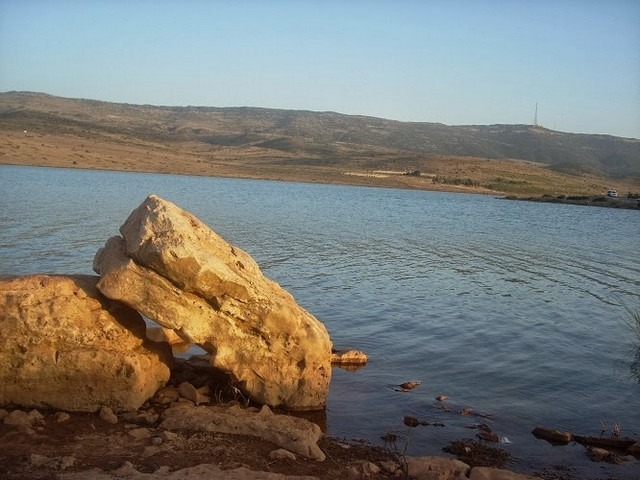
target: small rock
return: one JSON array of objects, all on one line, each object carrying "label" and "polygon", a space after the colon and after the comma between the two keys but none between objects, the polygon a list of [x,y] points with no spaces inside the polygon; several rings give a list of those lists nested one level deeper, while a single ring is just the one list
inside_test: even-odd
[{"label": "small rock", "polygon": [[30,427],[36,427],[45,425],[45,420],[43,415],[39,411],[35,409],[28,413],[19,410],[15,410],[8,414],[3,420],[4,424],[8,425]]},{"label": "small rock", "polygon": [[500,440],[500,438],[496,433],[492,432],[482,431],[478,433],[475,436],[485,441],[498,443]]},{"label": "small rock", "polygon": [[333,350],[331,356],[331,363],[334,365],[365,365],[368,361],[368,356],[364,352],[357,350],[350,349],[348,350]]},{"label": "small rock", "polygon": [[131,462],[127,461],[125,461],[119,468],[112,472],[118,476],[130,476],[134,474],[138,473],[134,466]]},{"label": "small rock", "polygon": [[612,454],[608,450],[596,447],[587,447],[587,455],[589,459],[595,462],[608,461]]},{"label": "small rock", "polygon": [[145,412],[141,412],[139,416],[141,420],[148,424],[152,424],[156,423],[160,416],[159,414],[152,411],[149,411]]},{"label": "small rock", "polygon": [[210,394],[210,389],[209,385],[205,385],[196,389],[198,393],[199,394],[207,396]]},{"label": "small rock", "polygon": [[435,398],[437,401],[441,402],[445,401],[449,399],[449,397],[445,395],[440,395]]},{"label": "small rock", "polygon": [[118,423],[118,419],[114,412],[108,407],[107,406],[103,406],[100,411],[99,414],[100,418],[104,421],[112,424],[116,424]]},{"label": "small rock", "polygon": [[[471,471],[469,478],[469,480],[543,480],[539,477],[516,473],[499,468],[491,467],[474,467]],[[567,478],[565,477],[556,477],[559,478]]]},{"label": "small rock", "polygon": [[420,425],[420,421],[415,417],[411,416],[405,416],[403,420],[403,423],[407,426],[412,427],[416,427]]},{"label": "small rock", "polygon": [[166,430],[161,433],[161,438],[165,441],[173,441],[177,439],[179,434]]},{"label": "small rock", "polygon": [[363,477],[362,476],[361,472],[358,470],[357,466],[354,465],[347,468],[346,473],[346,478],[349,480],[359,480]]},{"label": "small rock", "polygon": [[127,432],[129,436],[137,440],[141,440],[146,439],[151,437],[151,433],[148,429],[144,428],[137,428],[130,430]]},{"label": "small rock", "polygon": [[44,455],[43,455],[32,453],[30,456],[30,461],[31,465],[38,467],[41,467],[46,465],[52,462],[53,459]]},{"label": "small rock", "polygon": [[179,394],[177,389],[173,387],[168,386],[164,387],[157,391],[152,400],[155,404],[166,405],[177,401],[179,397]]},{"label": "small rock", "polygon": [[476,424],[466,425],[465,428],[472,429],[476,429],[481,430],[487,432],[492,432],[492,428],[488,425],[483,423],[478,423],[480,424]]},{"label": "small rock", "polygon": [[460,411],[460,415],[465,416],[469,415],[469,414],[473,413],[473,409],[469,407],[465,407]]},{"label": "small rock", "polygon": [[414,389],[421,384],[421,381],[410,381],[400,384],[399,386],[402,390],[403,391],[409,391]]},{"label": "small rock", "polygon": [[151,444],[154,446],[160,446],[163,442],[162,438],[159,436],[155,436],[151,438]]},{"label": "small rock", "polygon": [[56,412],[53,416],[53,420],[57,423],[62,423],[67,421],[70,419],[70,415],[68,413],[64,412]]},{"label": "small rock", "polygon": [[409,478],[440,479],[467,479],[471,470],[470,466],[460,461],[446,458],[430,456],[422,457],[406,457]]},{"label": "small rock", "polygon": [[200,404],[207,403],[211,402],[211,398],[209,389],[209,385],[206,385],[195,390],[198,392],[198,403]]},{"label": "small rock", "polygon": [[157,446],[151,445],[153,446],[146,446],[141,456],[144,458],[152,456],[160,452],[160,448]]},{"label": "small rock", "polygon": [[536,427],[531,433],[538,438],[541,438],[551,442],[562,443],[570,443],[573,439],[573,434],[569,432],[562,431],[540,427]]},{"label": "small rock", "polygon": [[397,472],[402,470],[399,464],[394,461],[388,460],[390,461],[387,461],[381,462],[381,467],[385,472],[389,474],[393,475]]},{"label": "small rock", "polygon": [[68,456],[65,456],[61,458],[59,463],[59,467],[61,470],[65,470],[68,468],[72,467],[75,463],[75,457],[72,455]]},{"label": "small rock", "polygon": [[123,420],[140,425],[151,425],[155,424],[159,417],[159,414],[150,412],[143,411],[141,412],[127,412],[122,415]]},{"label": "small rock", "polygon": [[259,415],[264,416],[273,416],[274,414],[270,407],[266,405],[263,405],[260,410],[259,413]]},{"label": "small rock", "polygon": [[210,397],[207,395],[200,394],[199,391],[197,395],[199,405],[210,403]]},{"label": "small rock", "polygon": [[631,454],[636,455],[640,455],[640,442],[636,442],[636,443],[629,447],[627,451]]},{"label": "small rock", "polygon": [[7,415],[2,422],[6,425],[19,426],[21,425],[24,426],[30,426],[31,422],[29,417],[27,413],[20,410],[14,410]]},{"label": "small rock", "polygon": [[185,381],[181,383],[178,387],[178,392],[180,396],[187,399],[191,401],[196,405],[198,405],[198,393],[195,387],[190,383]]},{"label": "small rock", "polygon": [[45,418],[38,410],[34,409],[29,412],[28,415],[29,420],[32,427],[38,426],[42,426],[46,425]]},{"label": "small rock", "polygon": [[380,473],[381,469],[375,464],[369,461],[362,461],[361,465],[362,471],[366,478],[366,476],[376,475],[376,474]]},{"label": "small rock", "polygon": [[185,341],[180,337],[178,335],[175,330],[161,327],[147,327],[146,332],[146,337],[150,340],[157,342],[166,342],[171,345],[175,345],[185,343]]},{"label": "small rock", "polygon": [[375,464],[371,462],[365,460],[361,460],[356,462],[348,468],[347,472],[347,476],[349,479],[358,480],[365,478],[369,478],[380,473],[381,469]]},{"label": "small rock", "polygon": [[294,453],[289,451],[285,449],[280,448],[272,451],[269,454],[269,458],[274,460],[277,459],[281,459],[296,460],[297,457]]}]

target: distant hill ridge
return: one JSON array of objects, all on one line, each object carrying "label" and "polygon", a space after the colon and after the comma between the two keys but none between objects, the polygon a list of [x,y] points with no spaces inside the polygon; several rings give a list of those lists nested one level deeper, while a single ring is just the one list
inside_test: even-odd
[{"label": "distant hill ridge", "polygon": [[609,135],[564,133],[529,125],[491,125],[449,126],[437,123],[403,122],[373,117],[298,110],[286,110],[250,107],[181,107],[136,105],[57,97],[41,93],[23,92],[0,93],[0,129],[4,125],[28,129],[41,128],[60,131],[83,128],[119,132],[126,131],[137,137],[164,141],[174,139],[202,142],[212,145],[239,147],[259,147],[282,152],[293,152],[318,164],[338,164],[345,151],[357,151],[361,154],[436,155],[464,156],[495,159],[515,159],[539,162],[568,173],[599,172],[612,177],[640,177],[640,140]]}]

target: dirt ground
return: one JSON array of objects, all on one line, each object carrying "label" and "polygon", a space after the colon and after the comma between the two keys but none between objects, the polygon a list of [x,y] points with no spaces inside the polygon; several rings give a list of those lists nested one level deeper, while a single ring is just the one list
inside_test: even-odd
[{"label": "dirt ground", "polygon": [[[173,404],[165,402],[162,390],[135,412],[120,413],[116,418],[93,413],[72,413],[57,411],[39,410],[30,425],[8,425],[0,419],[0,480],[58,479],[61,473],[83,472],[96,468],[105,471],[114,471],[129,461],[138,472],[151,473],[166,465],[172,471],[204,464],[213,464],[224,470],[245,467],[251,470],[292,475],[307,475],[325,479],[347,480],[354,478],[384,479],[389,478],[406,478],[406,461],[392,440],[383,448],[360,441],[349,441],[325,436],[317,443],[327,458],[320,462],[297,455],[293,458],[272,458],[271,453],[281,447],[257,437],[186,430],[167,431],[160,426],[163,412]],[[211,367],[205,356],[193,356],[188,359],[176,359],[168,386],[174,389],[186,381],[198,388],[207,387],[211,393],[204,404],[248,407],[255,406],[234,389],[227,376]],[[460,459],[471,466],[486,466],[505,467],[505,460],[499,449],[486,447],[476,449],[477,442],[470,441],[471,451],[465,451]],[[323,426],[326,420],[322,412],[301,412],[296,415]],[[369,462],[383,468],[375,474],[367,473]],[[4,407],[3,416],[15,409]],[[26,413],[33,409],[21,408]]]},{"label": "dirt ground", "polygon": [[[170,406],[157,395],[135,412],[127,412],[117,415],[117,423],[111,423],[98,413],[74,413],[38,410],[44,417],[29,427],[7,425],[0,420],[0,480],[57,479],[59,473],[80,472],[96,468],[111,472],[129,461],[139,472],[152,473],[166,465],[173,471],[202,464],[213,464],[224,470],[243,466],[252,470],[294,475],[308,475],[326,479],[345,479],[350,468],[360,466],[364,460],[380,465],[384,462],[400,463],[400,459],[393,451],[361,443],[353,443],[325,437],[318,444],[328,458],[322,462],[307,459],[299,455],[294,459],[272,459],[269,454],[281,447],[257,437],[185,430],[167,431],[160,427],[163,411]],[[208,404],[249,407],[253,405],[234,390],[225,375],[212,369],[207,361],[195,356],[188,360],[176,359],[168,385],[173,388],[186,381],[198,387],[206,385],[214,392]],[[381,472],[376,478],[396,478],[389,472]],[[313,412],[297,414],[313,421]],[[8,413],[13,408],[3,407]],[[32,409],[20,408],[27,413]]]},{"label": "dirt ground", "polygon": [[[310,475],[328,479],[344,479],[350,467],[364,461],[380,464],[387,461],[398,463],[397,456],[390,451],[368,445],[346,444],[335,439],[323,438],[319,445],[328,457],[323,463],[299,457],[295,459],[270,459],[269,453],[279,447],[256,437],[189,431],[176,432],[169,440],[161,429],[147,426],[152,436],[148,438],[136,439],[128,433],[141,427],[121,420],[116,424],[108,423],[95,414],[72,414],[68,420],[58,423],[54,417],[55,412],[43,412],[47,424],[38,428],[35,433],[28,433],[21,429],[0,424],[0,478],[7,480],[56,479],[59,472],[73,472],[89,470],[96,467],[106,471],[115,470],[125,462],[131,462],[139,472],[153,473],[164,465],[174,470],[206,463],[218,465],[222,469],[230,469],[244,466],[252,470],[295,475]],[[388,472],[382,472],[375,478],[396,478]]]},{"label": "dirt ground", "polygon": [[[622,194],[640,189],[637,181],[618,179],[614,182],[599,175],[588,174],[570,175],[552,170],[545,165],[519,160],[492,160],[481,158],[441,156],[403,156],[387,153],[372,157],[368,155],[346,157],[338,164],[331,162],[323,163],[288,152],[275,153],[271,150],[258,148],[206,147],[191,141],[159,142],[112,134],[87,138],[85,134],[63,134],[45,131],[25,134],[21,131],[6,127],[0,130],[0,164],[22,165],[222,177],[242,178],[409,189],[524,196],[548,194],[556,195],[604,195],[608,188],[615,188]],[[420,176],[405,175],[407,170],[420,170]]]}]

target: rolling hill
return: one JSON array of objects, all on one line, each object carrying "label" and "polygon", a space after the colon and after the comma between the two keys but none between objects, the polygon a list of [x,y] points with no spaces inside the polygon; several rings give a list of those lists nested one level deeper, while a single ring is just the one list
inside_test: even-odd
[{"label": "rolling hill", "polygon": [[[66,147],[74,159],[71,165],[80,167],[236,176],[253,176],[253,172],[264,169],[260,177],[312,180],[312,172],[342,176],[352,170],[362,177],[366,172],[418,170],[429,173],[435,184],[438,176],[443,183],[472,185],[509,193],[507,186],[526,183],[517,173],[536,171],[539,177],[555,174],[575,177],[591,175],[600,179],[598,184],[591,183],[593,191],[602,189],[609,179],[636,184],[640,175],[640,140],[603,135],[565,133],[528,125],[450,126],[434,123],[405,122],[335,113],[243,107],[225,108],[188,106],[184,107],[136,105],[66,98],[31,92],[0,92],[0,131],[8,135],[26,131],[40,135],[40,144],[33,138],[22,139],[25,148],[21,152],[17,143],[7,140],[4,154],[0,154],[0,163],[65,166],[61,153]],[[404,179],[401,186],[414,187],[410,180]],[[483,173],[489,160],[494,168]],[[532,187],[522,194],[540,191]],[[329,177],[317,181],[339,181]],[[351,178],[349,183],[366,182]]]}]

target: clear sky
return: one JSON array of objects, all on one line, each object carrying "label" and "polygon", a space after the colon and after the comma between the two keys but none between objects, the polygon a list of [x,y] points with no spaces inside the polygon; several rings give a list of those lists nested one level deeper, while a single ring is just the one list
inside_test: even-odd
[{"label": "clear sky", "polygon": [[0,91],[19,90],[137,104],[219,106],[254,106],[361,114],[400,120],[462,124],[533,123],[536,101],[540,125],[563,131],[610,134],[640,138],[640,1],[636,0],[270,0],[165,0],[0,0]]}]

